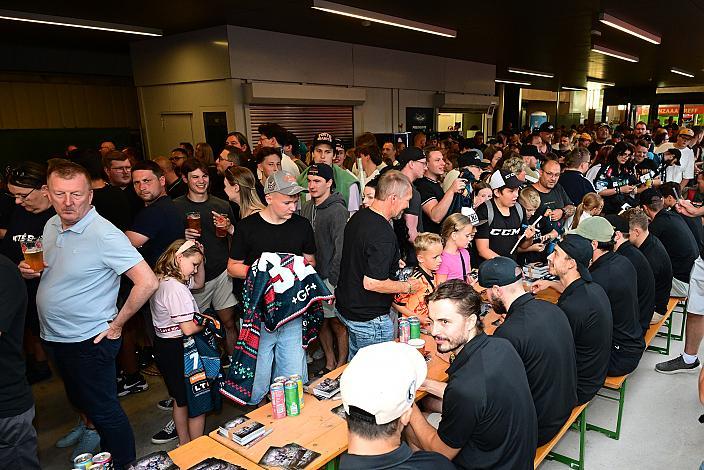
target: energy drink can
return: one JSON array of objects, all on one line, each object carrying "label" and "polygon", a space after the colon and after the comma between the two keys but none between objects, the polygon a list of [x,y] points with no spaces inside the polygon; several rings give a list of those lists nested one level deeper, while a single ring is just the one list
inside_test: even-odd
[{"label": "energy drink can", "polygon": [[286,417],[287,413],[286,407],[286,403],[283,383],[276,382],[271,384],[270,388],[270,392],[273,411],[273,415],[274,419],[281,419]]},{"label": "energy drink can", "polygon": [[286,414],[289,416],[298,416],[300,413],[299,401],[298,396],[298,384],[290,380],[285,382],[284,387]]},{"label": "energy drink can", "polygon": [[93,456],[91,453],[85,453],[79,455],[75,458],[73,462],[76,469],[81,470],[86,470],[91,468],[93,464],[92,460]]},{"label": "energy drink can", "polygon": [[399,337],[399,341],[403,343],[408,343],[410,336],[410,324],[408,320],[404,318],[400,318],[398,323]]},{"label": "energy drink can", "polygon": [[97,454],[92,458],[93,466],[91,469],[92,470],[96,467],[96,465],[100,466],[104,470],[113,470],[114,468],[112,461],[111,454],[108,452],[103,452],[98,454]]},{"label": "energy drink can", "polygon": [[289,375],[289,380],[297,383],[297,387],[299,400],[299,408],[301,411],[304,407],[304,403],[303,384],[301,377],[297,374],[295,374],[290,376]]},{"label": "energy drink can", "polygon": [[285,376],[278,376],[273,379],[272,383],[279,383],[283,384],[289,379]]},{"label": "energy drink can", "polygon": [[420,320],[416,317],[410,317],[409,316],[408,321],[410,325],[410,339],[419,339],[420,337]]}]

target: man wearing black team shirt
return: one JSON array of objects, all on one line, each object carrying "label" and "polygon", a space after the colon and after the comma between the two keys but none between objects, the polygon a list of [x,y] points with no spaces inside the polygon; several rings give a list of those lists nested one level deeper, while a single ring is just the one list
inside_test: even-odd
[{"label": "man wearing black team shirt", "polygon": [[663,197],[664,208],[672,213],[679,215],[685,222],[696,240],[700,255],[704,253],[704,227],[701,217],[692,217],[685,214],[678,213],[675,209],[680,190],[680,184],[673,182],[668,182],[661,185],[659,189]]},{"label": "man wearing black team shirt", "polygon": [[395,293],[414,293],[423,285],[419,279],[411,278],[407,281],[398,281],[396,274],[399,268],[400,253],[396,236],[389,221],[399,217],[407,207],[412,196],[410,180],[397,170],[390,170],[379,178],[374,201],[371,206],[355,213],[345,227],[339,278],[335,293],[339,318],[347,326],[349,334],[349,359],[351,360],[359,349],[369,345],[394,339],[394,325],[389,313]]},{"label": "man wearing black team shirt", "polygon": [[589,268],[593,280],[603,288],[609,298],[613,320],[612,344],[608,372],[609,376],[620,376],[630,373],[636,368],[645,348],[645,344],[639,320],[639,309],[636,283],[632,282],[638,277],[634,267],[626,258],[614,252],[614,230],[610,223],[603,217],[596,216],[583,220],[576,229],[570,232],[591,241],[593,250],[592,263]]},{"label": "man wearing black team shirt", "polygon": [[0,367],[3,371],[0,375],[0,434],[2,441],[0,448],[0,463],[3,468],[40,470],[37,449],[37,435],[32,423],[35,413],[32,392],[25,377],[25,366],[22,343],[25,312],[27,304],[27,291],[15,263],[4,256],[0,255],[0,330]]},{"label": "man wearing black team shirt", "polygon": [[591,261],[593,250],[590,242],[582,237],[568,233],[556,247],[554,252],[548,257],[550,273],[559,277],[559,283],[553,283],[541,280],[535,283],[532,288],[534,293],[550,286],[561,292],[557,305],[566,315],[571,327],[575,344],[577,377],[577,400],[579,404],[587,403],[592,399],[603,385],[608,369],[613,327],[611,309],[607,295],[601,286],[593,282],[587,266]]},{"label": "man wearing black team shirt", "polygon": [[[16,205],[8,220],[4,238],[0,242],[0,253],[6,256],[17,266],[23,259],[22,242],[33,241],[41,237],[46,223],[56,213],[47,197],[44,187],[46,183],[46,165],[34,162],[24,162],[10,170],[8,177],[8,192]],[[40,342],[40,328],[36,303],[36,294],[40,279],[25,279],[28,297],[26,316],[22,326],[28,331],[25,337],[27,341],[26,349],[29,351],[27,369],[27,378],[30,384],[50,378],[52,373],[48,365],[46,354]]]},{"label": "man wearing black team shirt", "polygon": [[615,252],[627,258],[635,268],[637,276],[636,280],[639,310],[639,320],[644,336],[649,327],[655,311],[654,303],[655,287],[655,283],[654,274],[647,259],[629,240],[629,228],[628,221],[623,217],[612,214],[604,217],[611,223],[615,231],[614,237],[615,247]]},{"label": "man wearing black team shirt", "polygon": [[666,312],[672,286],[672,265],[666,250],[658,238],[649,233],[648,226],[648,219],[642,209],[629,209],[626,213],[629,224],[629,241],[639,249],[645,256],[653,272],[655,285],[654,292],[654,307],[655,311],[651,323],[658,323]]},{"label": "man wearing black team shirt", "polygon": [[670,256],[673,270],[673,281],[671,296],[686,297],[688,293],[691,272],[695,261],[699,256],[699,247],[694,236],[681,216],[674,212],[665,210],[662,194],[654,188],[650,188],[640,194],[640,203],[641,207],[650,220],[649,231],[661,241]]},{"label": "man wearing black team shirt", "polygon": [[421,197],[422,217],[424,230],[439,234],[441,230],[442,223],[447,216],[460,211],[460,195],[465,189],[466,180],[457,178],[445,193],[439,180],[445,174],[445,164],[440,148],[432,147],[425,151],[427,159],[427,168],[423,177],[415,181],[415,186]]},{"label": "man wearing black team shirt", "polygon": [[387,342],[369,346],[359,352],[346,368],[340,379],[340,389],[349,433],[348,451],[341,456],[340,470],[377,469],[416,470],[454,470],[455,468],[447,458],[437,453],[421,451],[414,453],[406,443],[401,441],[401,433],[410,421],[416,391],[427,377],[427,366],[424,359],[415,349],[401,343]]},{"label": "man wearing black team shirt", "polygon": [[[450,280],[440,285],[428,298],[429,316],[432,321],[432,332],[439,353],[450,354],[447,384],[428,379],[422,384],[428,393],[442,400],[440,422],[436,412],[426,419],[415,405],[410,422],[409,440],[422,449],[438,452],[453,460],[458,469],[532,470],[537,440],[537,418],[526,372],[520,357],[512,345],[505,339],[484,334],[480,314],[480,301],[473,289],[461,280]],[[507,275],[516,278],[512,269]]]},{"label": "man wearing black team shirt", "polygon": [[494,333],[494,337],[507,339],[514,347],[523,361],[537,415],[538,431],[537,445],[541,446],[550,441],[565,423],[577,401],[576,388],[577,384],[575,346],[569,322],[563,311],[557,306],[545,301],[536,299],[524,290],[522,282],[522,271],[515,261],[506,257],[496,257],[481,263],[479,270],[479,285],[486,288],[488,298],[496,312],[505,316],[505,320]]},{"label": "man wearing black team shirt", "polygon": [[479,255],[484,260],[491,259],[497,256],[504,256],[516,259],[517,250],[511,251],[522,236],[519,247],[526,248],[532,244],[535,231],[532,227],[527,227],[524,234],[522,228],[527,225],[527,217],[525,211],[517,205],[518,189],[523,185],[513,173],[501,170],[493,173],[490,180],[490,185],[493,192],[493,198],[487,201],[476,209],[479,220],[488,220],[489,222],[478,226],[475,241]]}]

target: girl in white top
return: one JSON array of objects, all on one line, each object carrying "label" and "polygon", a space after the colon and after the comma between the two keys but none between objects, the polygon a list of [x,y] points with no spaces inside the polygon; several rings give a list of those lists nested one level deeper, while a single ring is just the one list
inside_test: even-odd
[{"label": "girl in white top", "polygon": [[204,250],[202,245],[196,241],[179,239],[173,242],[157,260],[154,271],[159,280],[159,287],[150,300],[150,307],[156,335],[154,342],[155,361],[161,373],[170,395],[174,399],[173,418],[181,446],[204,434],[205,414],[194,417],[189,417],[184,369],[183,346],[183,335],[189,336],[201,331],[202,327],[193,322],[194,314],[199,311],[190,289],[200,289],[204,284],[205,269],[199,269],[204,261]]}]

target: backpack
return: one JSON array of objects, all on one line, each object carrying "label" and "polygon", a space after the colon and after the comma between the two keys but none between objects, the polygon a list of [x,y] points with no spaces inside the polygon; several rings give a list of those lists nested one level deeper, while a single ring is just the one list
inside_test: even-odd
[{"label": "backpack", "polygon": [[[494,215],[493,204],[488,200],[485,204],[487,208],[487,223],[489,227],[494,219]],[[520,220],[523,221],[524,215],[524,210],[520,203],[516,203],[514,207],[515,207],[518,213]]]}]

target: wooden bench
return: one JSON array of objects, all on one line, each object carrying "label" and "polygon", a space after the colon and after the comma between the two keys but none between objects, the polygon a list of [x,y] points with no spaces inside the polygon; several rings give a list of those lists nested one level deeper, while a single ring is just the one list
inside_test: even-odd
[{"label": "wooden bench", "polygon": [[682,320],[680,326],[680,330],[679,334],[671,334],[671,338],[678,341],[682,341],[684,335],[686,323],[687,311],[687,297],[673,297],[678,300],[678,301],[676,306],[681,308],[678,310],[674,310],[671,320],[671,323],[674,319],[674,313],[682,313]]},{"label": "wooden bench", "polygon": [[[654,351],[665,355],[669,355],[672,335],[672,315],[676,306],[679,305],[682,300],[681,298],[671,297],[668,303],[666,312],[662,319],[657,323],[651,325],[646,333],[645,332],[644,338],[647,350]],[[656,336],[660,336],[664,337],[666,341],[666,347],[654,346],[651,343]],[[667,327],[667,332],[659,332],[660,328],[664,326]]]},{"label": "wooden bench", "polygon": [[[534,459],[534,470],[545,460],[555,460],[570,466],[571,468],[579,470],[584,470],[585,439],[586,431],[586,410],[588,403],[585,403],[574,408],[570,416],[558,433],[547,443],[536,450],[536,455]],[[577,427],[579,434],[579,458],[575,459],[567,456],[552,452],[552,450],[577,420]]]}]

